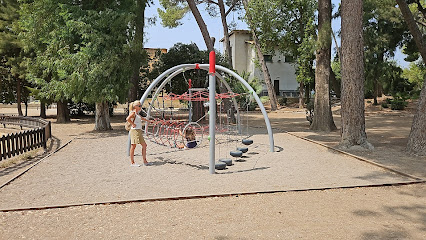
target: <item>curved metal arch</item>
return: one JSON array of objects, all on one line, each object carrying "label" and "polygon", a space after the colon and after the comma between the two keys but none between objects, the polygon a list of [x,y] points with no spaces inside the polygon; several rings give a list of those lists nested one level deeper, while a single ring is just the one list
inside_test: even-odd
[{"label": "curved metal arch", "polygon": [[[260,99],[252,87],[241,77],[233,71],[220,65],[215,66],[216,69],[227,73],[233,76],[243,84],[250,92],[253,96],[262,112],[268,132],[270,145],[270,151],[274,153],[274,141],[272,129],[270,122],[265,109]],[[188,68],[189,69],[195,68],[198,64],[182,64],[171,68],[167,70],[158,76],[150,85],[141,98],[142,105],[147,98],[149,94],[158,83],[166,76],[171,73],[180,69]],[[202,69],[208,71],[210,64],[199,64],[198,66]]]}]

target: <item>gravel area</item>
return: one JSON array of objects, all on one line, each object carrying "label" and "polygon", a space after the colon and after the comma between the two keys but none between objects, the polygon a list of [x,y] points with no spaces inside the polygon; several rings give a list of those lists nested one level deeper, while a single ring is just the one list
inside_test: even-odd
[{"label": "gravel area", "polygon": [[[426,183],[395,186],[369,187],[365,186],[411,182],[412,179],[335,152],[326,148],[283,132],[290,129],[300,135],[331,146],[337,137],[332,134],[304,134],[300,129],[306,128],[306,121],[300,111],[269,114],[275,129],[276,152],[269,152],[268,137],[263,129],[249,129],[255,144],[249,146],[249,151],[241,161],[213,175],[208,173],[208,146],[187,150],[174,150],[148,142],[148,161],[154,162],[152,166],[136,168],[131,166],[126,153],[127,132],[123,129],[123,117],[113,117],[114,132],[92,133],[93,119],[89,118],[74,119],[71,124],[56,124],[53,118],[52,131],[55,137],[55,149],[71,140],[67,146],[42,161],[23,175],[0,190],[0,209],[7,209],[104,202],[215,195],[227,194],[231,196],[93,205],[35,210],[0,212],[0,239],[215,239],[426,239]],[[394,137],[386,138],[386,130],[378,133],[390,142],[387,146],[379,146],[378,151],[356,154],[406,173],[424,177],[425,158],[408,157],[399,159],[400,154],[379,154],[388,147],[392,153],[399,149]],[[228,157],[229,151],[240,145],[237,141],[219,143],[215,153],[218,158]],[[0,184],[20,171],[0,169]],[[244,195],[237,193],[268,192],[279,192]],[[137,162],[141,163],[140,147],[138,149]],[[379,142],[373,133],[369,139]],[[252,116],[251,123],[257,123],[256,116]],[[399,120],[387,117],[392,124]],[[414,158],[414,164],[406,161]],[[324,188],[328,190],[311,190]]]},{"label": "gravel area", "polygon": [[[276,152],[269,152],[268,138],[267,134],[254,134],[251,138],[254,143],[244,157],[230,166],[214,175],[208,173],[209,150],[207,141],[203,141],[204,145],[195,149],[179,150],[150,143],[148,153],[152,166],[131,167],[126,152],[127,131],[111,133],[80,135],[62,150],[49,157],[11,184],[0,189],[1,196],[0,209],[27,208],[87,203],[124,201],[131,200],[231,194],[239,193],[280,191],[374,185],[409,182],[414,180],[340,154],[332,152],[325,148],[283,133],[274,133]],[[242,144],[237,141],[217,144],[217,156],[229,157],[229,152]],[[135,160],[142,164],[140,153]]]}]

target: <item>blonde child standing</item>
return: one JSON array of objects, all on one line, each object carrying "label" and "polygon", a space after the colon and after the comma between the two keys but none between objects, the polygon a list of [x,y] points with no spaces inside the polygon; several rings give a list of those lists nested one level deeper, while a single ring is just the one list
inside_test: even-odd
[{"label": "blonde child standing", "polygon": [[135,163],[134,158],[134,152],[137,145],[139,144],[142,146],[142,150],[143,164],[146,166],[151,165],[151,163],[147,162],[146,155],[146,151],[147,145],[143,137],[142,124],[142,120],[152,122],[147,119],[143,117],[138,113],[142,110],[142,105],[139,99],[129,104],[129,116],[125,119],[131,124],[130,135],[131,141],[130,154],[131,166],[138,167],[141,165]]}]

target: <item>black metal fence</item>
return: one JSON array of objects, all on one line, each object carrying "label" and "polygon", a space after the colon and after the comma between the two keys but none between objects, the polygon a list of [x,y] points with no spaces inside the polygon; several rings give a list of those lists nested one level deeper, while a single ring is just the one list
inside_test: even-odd
[{"label": "black metal fence", "polygon": [[46,150],[47,148],[47,141],[51,136],[51,122],[40,118],[25,117],[19,116],[12,116],[0,115],[0,124],[3,124],[4,128],[7,125],[19,125],[22,131],[23,126],[24,127],[33,129],[10,134],[4,135],[0,138],[0,161],[23,153],[34,149],[42,147]]}]

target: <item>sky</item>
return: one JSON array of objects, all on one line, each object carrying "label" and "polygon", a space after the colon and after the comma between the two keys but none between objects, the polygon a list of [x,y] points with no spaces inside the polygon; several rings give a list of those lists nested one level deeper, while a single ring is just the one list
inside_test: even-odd
[{"label": "sky", "polygon": [[[181,43],[188,44],[192,42],[196,43],[200,49],[205,50],[206,48],[204,41],[198,26],[191,12],[186,14],[182,21],[183,24],[173,29],[166,28],[161,25],[161,21],[158,16],[157,9],[160,5],[158,0],[154,0],[154,4],[146,9],[145,17],[157,17],[156,25],[147,25],[145,29],[146,36],[145,39],[145,48],[164,48],[169,49],[176,43]],[[223,52],[223,45],[218,41],[223,38],[223,31],[221,21],[219,17],[213,18],[206,13],[203,8],[199,8],[211,36],[217,38],[214,47],[221,52]],[[243,30],[248,29],[247,25],[238,19],[240,14],[236,13],[231,13],[227,19],[228,23],[234,20],[237,22],[237,30]],[[396,51],[395,59],[400,66],[404,68],[408,67],[408,63],[403,60],[405,56],[400,50]],[[333,30],[335,33],[340,30],[340,18],[333,20],[332,25]],[[332,4],[336,6],[340,3],[340,0],[332,0]],[[334,52],[335,45],[333,40],[332,51]],[[337,40],[340,45],[340,39],[337,39]]]}]

